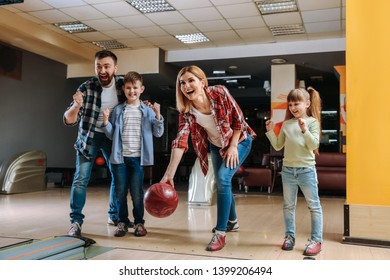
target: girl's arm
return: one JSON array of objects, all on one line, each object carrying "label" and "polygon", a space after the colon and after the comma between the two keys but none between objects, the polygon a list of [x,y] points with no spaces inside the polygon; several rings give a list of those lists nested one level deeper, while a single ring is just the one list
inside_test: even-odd
[{"label": "girl's arm", "polygon": [[281,150],[284,147],[285,143],[285,135],[283,131],[283,129],[281,129],[279,134],[277,137],[275,134],[273,128],[274,130],[274,123],[270,120],[269,119],[266,123],[266,127],[267,131],[265,134],[270,141],[271,144],[273,148],[277,151]]},{"label": "girl's arm", "polygon": [[306,130],[304,134],[303,132],[303,136],[305,140],[305,142],[309,150],[314,150],[318,148],[319,148],[319,141],[320,143],[319,134],[320,136],[319,129],[319,124],[317,120],[314,121],[307,125],[307,129]]}]

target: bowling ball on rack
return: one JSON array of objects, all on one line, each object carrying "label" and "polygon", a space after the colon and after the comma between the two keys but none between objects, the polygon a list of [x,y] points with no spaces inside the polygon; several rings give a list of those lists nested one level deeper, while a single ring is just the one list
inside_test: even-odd
[{"label": "bowling ball on rack", "polygon": [[100,156],[98,156],[95,161],[95,164],[99,166],[101,166],[105,165],[105,161],[104,157]]},{"label": "bowling ball on rack", "polygon": [[148,188],[145,193],[144,198],[144,205],[147,212],[151,215],[158,218],[162,218],[170,216],[176,209],[178,205],[178,196],[176,190],[170,185],[166,183],[155,183]]}]

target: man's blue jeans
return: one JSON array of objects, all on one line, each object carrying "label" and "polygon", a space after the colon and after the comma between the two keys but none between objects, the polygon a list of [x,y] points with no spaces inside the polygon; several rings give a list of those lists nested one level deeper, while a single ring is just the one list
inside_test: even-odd
[{"label": "man's blue jeans", "polygon": [[238,169],[240,165],[244,162],[248,155],[251,149],[252,145],[252,136],[248,136],[247,139],[238,144],[238,150],[239,164],[233,169],[226,167],[226,162],[222,158],[219,152],[221,148],[214,145],[210,143],[210,149],[212,162],[215,174],[217,189],[217,224],[215,229],[219,231],[226,231],[228,219],[232,221],[237,218],[235,206],[235,202],[232,190],[232,178],[235,173]]},{"label": "man's blue jeans", "polygon": [[143,186],[144,174],[144,170],[140,163],[140,157],[124,157],[124,164],[112,164],[112,167],[115,180],[115,188],[116,192],[119,202],[118,206],[119,212],[119,216],[118,222],[122,222],[129,224],[127,198],[128,191],[130,191],[130,195],[133,203],[133,209],[132,211],[135,225],[140,224],[144,224],[144,192]]},{"label": "man's blue jeans", "polygon": [[104,133],[95,132],[90,151],[91,158],[89,160],[77,151],[76,158],[76,168],[70,194],[70,206],[71,210],[70,215],[70,219],[71,223],[78,222],[81,226],[85,217],[82,213],[85,204],[86,198],[87,187],[90,180],[92,170],[94,163],[99,151],[101,151],[103,156],[104,157],[111,175],[110,196],[109,209],[108,213],[110,218],[116,220],[118,215],[117,205],[118,201],[114,189],[114,178],[112,174],[109,158],[111,151],[112,141],[106,137]]},{"label": "man's blue jeans", "polygon": [[318,242],[322,242],[323,234],[323,220],[322,209],[318,193],[317,175],[315,166],[302,168],[282,167],[283,198],[284,200],[283,204],[283,208],[285,227],[285,233],[287,237],[289,235],[295,238],[295,213],[297,202],[298,187],[300,188],[304,196],[311,215],[311,240]]}]

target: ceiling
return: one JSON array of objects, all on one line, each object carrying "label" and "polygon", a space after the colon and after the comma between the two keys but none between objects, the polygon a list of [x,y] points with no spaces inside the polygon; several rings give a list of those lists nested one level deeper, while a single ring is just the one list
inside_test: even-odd
[{"label": "ceiling", "polygon": [[[213,70],[226,70],[226,75],[239,76],[249,76],[251,79],[239,79],[237,84],[228,84],[237,95],[250,96],[258,93],[264,81],[271,79],[271,58],[284,58],[288,64],[297,64],[297,78],[304,80],[308,83],[336,79],[332,66],[345,64],[345,0],[296,0],[298,11],[266,15],[261,15],[254,0],[198,0],[194,1],[174,0],[167,0],[175,9],[175,11],[143,14],[123,0],[25,0],[24,3],[0,6],[0,40],[9,45],[32,52],[65,64],[81,62],[90,62],[95,52],[101,49],[91,42],[96,41],[115,40],[124,45],[128,51],[152,48],[163,49],[165,63],[175,72],[185,65],[195,64],[201,67],[209,77],[213,77]],[[146,86],[154,91],[174,91],[175,75],[144,74]],[[93,28],[95,32],[76,33],[70,34],[55,27],[53,23],[79,21]],[[274,36],[269,27],[302,23],[306,33],[300,34]],[[210,41],[202,43],[184,44],[173,36],[178,35],[202,32]],[[225,80],[210,80],[210,83],[224,83]]]}]

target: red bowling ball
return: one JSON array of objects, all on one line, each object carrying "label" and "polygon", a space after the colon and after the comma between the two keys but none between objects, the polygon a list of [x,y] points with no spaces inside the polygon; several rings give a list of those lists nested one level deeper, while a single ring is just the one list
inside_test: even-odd
[{"label": "red bowling ball", "polygon": [[99,156],[99,157],[96,158],[95,163],[95,164],[99,166],[103,166],[105,164],[105,160],[104,157]]},{"label": "red bowling ball", "polygon": [[171,185],[164,183],[157,183],[150,186],[145,193],[144,200],[144,205],[147,212],[151,215],[158,218],[162,218],[170,216],[176,209],[178,205],[178,196],[176,191]]}]

